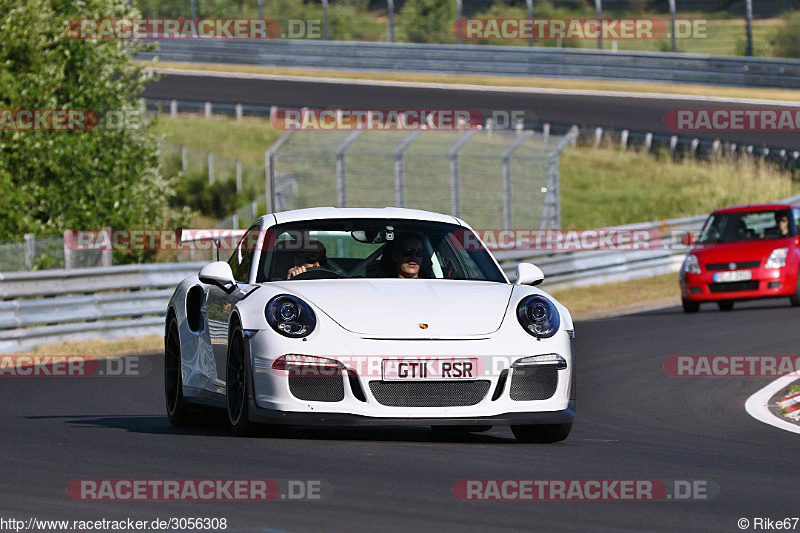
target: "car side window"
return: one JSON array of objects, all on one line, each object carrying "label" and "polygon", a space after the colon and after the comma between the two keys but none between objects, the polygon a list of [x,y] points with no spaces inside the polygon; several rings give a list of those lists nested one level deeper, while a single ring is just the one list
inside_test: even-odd
[{"label": "car side window", "polygon": [[254,224],[245,234],[228,261],[236,281],[246,283],[249,281],[249,275],[254,255],[254,245],[257,241],[259,226]]}]

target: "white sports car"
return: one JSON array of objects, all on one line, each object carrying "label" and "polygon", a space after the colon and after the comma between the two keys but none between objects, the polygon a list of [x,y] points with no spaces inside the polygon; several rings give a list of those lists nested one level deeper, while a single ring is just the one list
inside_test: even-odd
[{"label": "white sports car", "polygon": [[168,416],[174,426],[190,424],[206,405],[225,408],[233,431],[242,435],[260,427],[295,425],[430,425],[437,429],[481,431],[496,425],[509,425],[520,442],[552,442],[566,439],[574,418],[573,322],[567,309],[536,286],[544,277],[535,265],[520,263],[515,284],[511,284],[489,251],[466,223],[452,216],[400,208],[366,209],[325,207],[264,215],[246,232],[228,261],[215,261],[180,283],[168,304],[165,333],[165,391]]}]

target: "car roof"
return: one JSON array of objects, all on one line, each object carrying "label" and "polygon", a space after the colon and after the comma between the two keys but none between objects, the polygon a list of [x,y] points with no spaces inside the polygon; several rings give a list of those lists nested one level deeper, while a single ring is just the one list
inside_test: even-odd
[{"label": "car roof", "polygon": [[791,209],[799,206],[785,203],[774,203],[770,204],[752,204],[727,207],[719,209],[714,211],[713,214],[731,213],[750,212],[783,209]]},{"label": "car roof", "polygon": [[[420,210],[393,207],[375,208],[351,208],[315,207],[274,213],[266,216],[266,218],[274,217],[275,223],[279,224],[302,221],[325,219],[354,218],[403,219],[446,223],[464,225],[461,221],[450,215]],[[267,224],[271,225],[272,220],[267,220]]]}]

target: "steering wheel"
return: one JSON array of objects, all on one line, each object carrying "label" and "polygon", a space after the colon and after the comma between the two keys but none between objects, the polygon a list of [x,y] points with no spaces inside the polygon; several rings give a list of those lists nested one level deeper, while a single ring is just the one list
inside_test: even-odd
[{"label": "steering wheel", "polygon": [[335,279],[342,278],[343,276],[330,270],[320,267],[310,267],[305,271],[290,278],[286,281],[309,279]]}]

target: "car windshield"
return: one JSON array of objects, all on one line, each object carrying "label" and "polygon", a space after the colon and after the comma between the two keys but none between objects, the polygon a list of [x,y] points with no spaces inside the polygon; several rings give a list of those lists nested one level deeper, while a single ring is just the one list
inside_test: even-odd
[{"label": "car windshield", "polygon": [[761,211],[712,214],[706,222],[697,243],[708,244],[775,239],[794,236],[796,231],[789,209],[778,209]]},{"label": "car windshield", "polygon": [[[487,250],[483,247],[475,234],[464,227],[452,224],[403,220],[371,219],[334,219],[291,223],[274,226],[266,232],[258,270],[257,282],[312,279],[383,278],[414,277],[429,279],[477,280],[506,283],[506,280]],[[416,270],[414,276],[401,276],[402,263],[410,263]],[[289,270],[304,264],[307,270],[299,275],[289,275]]]}]

